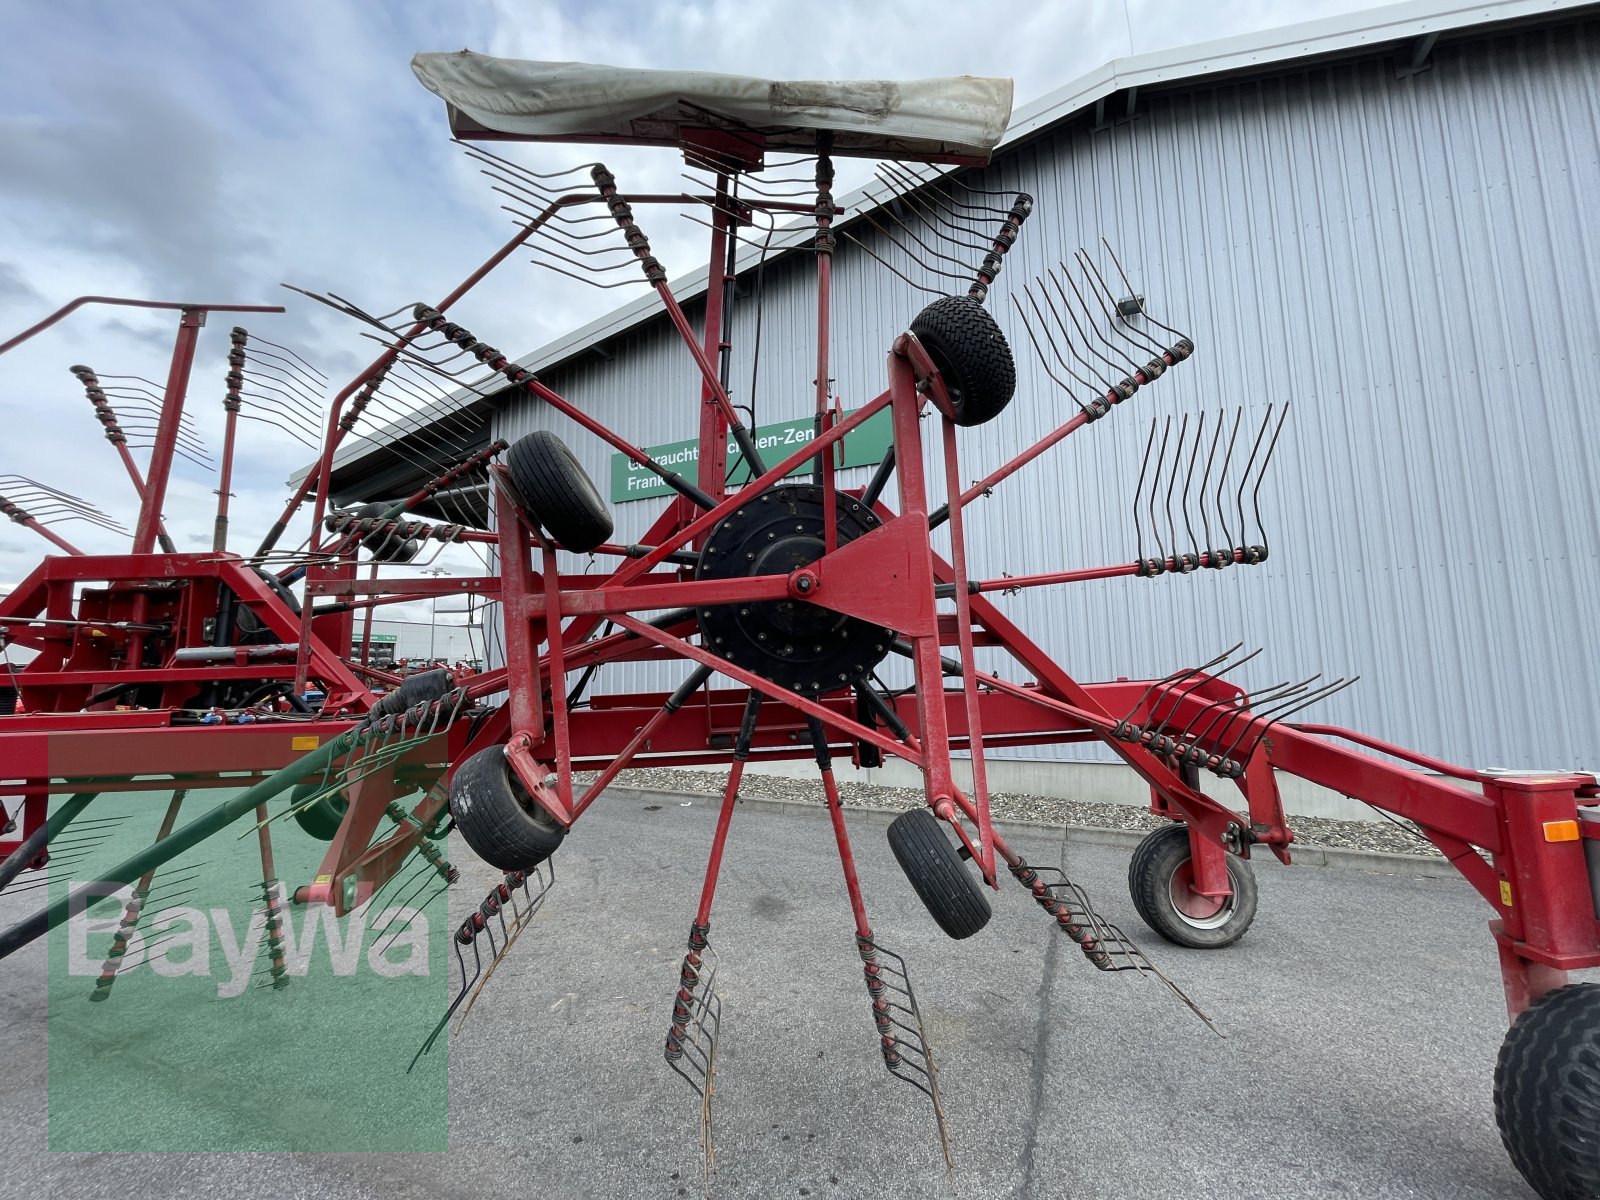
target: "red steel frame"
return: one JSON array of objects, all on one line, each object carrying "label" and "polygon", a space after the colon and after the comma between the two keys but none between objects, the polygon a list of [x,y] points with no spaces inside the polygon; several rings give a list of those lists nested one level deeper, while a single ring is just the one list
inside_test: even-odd
[{"label": "red steel frame", "polygon": [[[1138,563],[969,582],[965,568],[964,508],[999,482],[1091,421],[1078,415],[963,491],[951,402],[933,362],[909,333],[887,355],[888,388],[845,420],[829,411],[831,173],[820,173],[817,339],[817,438],[746,484],[729,491],[725,446],[735,415],[716,365],[725,345],[732,174],[760,164],[744,140],[737,155],[707,134],[729,167],[717,177],[705,322],[698,337],[663,279],[651,279],[700,374],[700,488],[716,506],[702,512],[680,495],[669,502],[644,539],[650,550],[603,575],[562,575],[555,548],[527,518],[502,468],[491,468],[497,534],[472,536],[499,545],[498,574],[472,578],[357,578],[354,537],[321,543],[335,451],[386,369],[424,327],[420,321],[340,392],[331,407],[323,452],[261,547],[265,554],[309,495],[314,516],[305,608],[296,618],[236,555],[152,555],[196,334],[206,312],[246,309],[170,304],[183,312],[131,555],[103,556],[70,555],[49,558],[0,607],[0,619],[81,618],[84,582],[111,580],[108,612],[136,627],[148,619],[156,585],[183,580],[196,598],[178,643],[196,645],[207,596],[231,587],[296,649],[293,661],[190,670],[167,663],[144,669],[135,632],[119,662],[87,660],[72,636],[26,626],[10,637],[41,652],[19,675],[26,706],[56,710],[4,720],[0,753],[27,800],[22,837],[42,824],[44,794],[115,776],[122,786],[233,785],[306,749],[303,739],[337,734],[367,707],[366,692],[347,663],[355,608],[454,593],[501,600],[508,662],[466,684],[473,700],[509,691],[510,700],[468,735],[463,724],[397,769],[432,772],[498,742],[528,791],[562,827],[572,824],[626,765],[726,763],[749,688],[768,698],[753,725],[752,760],[813,757],[807,719],[820,720],[831,746],[856,755],[864,745],[901,757],[923,771],[927,804],[952,827],[992,887],[1016,857],[990,823],[984,747],[1102,741],[1150,785],[1153,809],[1189,826],[1195,897],[1218,904],[1231,893],[1225,858],[1262,844],[1288,864],[1293,840],[1274,777],[1283,770],[1415,822],[1492,906],[1508,1008],[1513,1016],[1576,969],[1600,965],[1600,938],[1577,807],[1596,796],[1595,780],[1582,775],[1500,776],[1444,764],[1341,728],[1277,723],[1255,741],[1239,778],[1243,815],[1206,796],[1176,763],[1115,734],[1124,715],[1150,716],[1154,700],[1177,726],[1241,694],[1222,679],[1190,675],[1176,692],[1153,681],[1078,682],[984,597],[984,592],[1138,574]],[[916,689],[890,701],[910,733],[903,739],[861,721],[848,694],[802,698],[693,642],[695,617],[650,624],[635,613],[789,598],[894,629],[915,666]],[[722,519],[808,461],[831,499],[835,445],[874,414],[888,410],[893,428],[899,505],[876,505],[881,526],[841,547],[829,518],[823,557],[788,574],[704,581],[667,561],[677,550],[696,548]],[[316,882],[296,897],[349,909],[390,876],[417,841],[414,829],[369,846],[394,786],[393,767],[352,786],[352,807]],[[174,728],[165,707],[197,679],[278,677],[328,689],[326,717],[294,727]],[[598,664],[669,658],[693,660],[740,684],[674,708],[659,694],[605,696],[568,711],[565,676]],[[932,548],[922,441],[925,419],[937,424],[953,551],[948,562]],[[161,685],[164,709],[146,712],[65,711],[105,686],[138,681]],[[599,193],[562,197],[529,223],[438,305],[442,313],[563,208],[609,198],[604,182]],[[646,453],[531,376],[516,385],[641,464]],[[859,936],[869,928],[827,769],[823,776]],[[1232,708],[1199,741],[1217,754],[1263,720]],[[977,669],[977,647],[1000,648],[1033,677],[1020,685]],[[723,803],[697,924],[706,922],[732,807]],[[955,782],[952,751],[971,755],[971,794]],[[443,800],[435,789],[415,808],[419,826],[434,819]],[[314,618],[311,598],[346,602],[345,613]],[[945,647],[956,649],[960,686],[947,690]],[[682,196],[629,196],[631,204],[703,202]],[[600,768],[597,782],[579,790],[573,773]],[[954,613],[938,611],[940,589],[954,601]],[[21,336],[51,325],[81,300]],[[744,766],[735,759],[729,797]],[[620,631],[600,636],[605,617]]]}]

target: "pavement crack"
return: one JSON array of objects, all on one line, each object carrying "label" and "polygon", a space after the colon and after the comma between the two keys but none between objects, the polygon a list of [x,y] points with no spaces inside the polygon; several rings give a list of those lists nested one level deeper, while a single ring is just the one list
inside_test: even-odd
[{"label": "pavement crack", "polygon": [[[1030,1065],[1029,1096],[1026,1118],[1025,1141],[1020,1155],[1021,1181],[1018,1194],[1025,1198],[1033,1196],[1036,1141],[1045,1100],[1049,1041],[1053,1020],[1053,998],[1058,972],[1061,940],[1052,925],[1046,949],[1040,983],[1036,992],[1038,1008]],[[1063,848],[1060,865],[1064,868],[1065,852]]]}]

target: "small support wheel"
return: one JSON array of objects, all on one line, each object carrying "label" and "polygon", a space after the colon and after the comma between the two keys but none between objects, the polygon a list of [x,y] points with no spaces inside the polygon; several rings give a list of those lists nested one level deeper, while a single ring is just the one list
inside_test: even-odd
[{"label": "small support wheel", "polygon": [[1166,941],[1193,949],[1217,949],[1233,944],[1251,927],[1257,911],[1257,886],[1249,862],[1227,853],[1226,863],[1233,894],[1223,899],[1198,895],[1194,890],[1188,826],[1175,822],[1146,836],[1136,849],[1129,864],[1129,889],[1135,908],[1148,926]]},{"label": "small support wheel", "polygon": [[1600,1200],[1600,1138],[1595,1134],[1600,1114],[1600,984],[1580,983],[1559,988],[1533,1003],[1511,1026],[1500,1050],[1494,1076],[1494,1100],[1497,1123],[1511,1161],[1543,1200]]},{"label": "small support wheel", "polygon": [[967,869],[958,851],[945,833],[938,818],[929,809],[921,808],[903,813],[890,824],[887,834],[891,850],[920,898],[942,930],[953,939],[964,939],[980,931],[990,921],[991,909],[980,884]]},{"label": "small support wheel", "polygon": [[495,745],[482,749],[458,765],[450,782],[449,809],[457,830],[475,854],[502,871],[530,871],[550,856],[560,845],[566,833],[533,800],[506,760],[503,746]]},{"label": "small support wheel", "polygon": [[994,318],[983,305],[967,296],[948,296],[929,304],[913,321],[910,328],[937,368],[952,402],[952,419],[957,426],[977,426],[993,419],[1012,401],[1016,383],[1015,363],[1009,345]]},{"label": "small support wheel", "polygon": [[548,431],[534,431],[517,440],[506,453],[505,460],[512,483],[532,518],[563,548],[578,553],[588,553],[606,541],[614,531],[612,515],[584,468],[561,439]]},{"label": "small support wheel", "polygon": [[291,802],[293,818],[303,831],[316,840],[328,842],[334,838],[349,807],[348,794],[342,789],[330,792],[313,802],[310,798],[328,790],[328,785],[318,780],[309,780],[297,786],[292,793]]}]

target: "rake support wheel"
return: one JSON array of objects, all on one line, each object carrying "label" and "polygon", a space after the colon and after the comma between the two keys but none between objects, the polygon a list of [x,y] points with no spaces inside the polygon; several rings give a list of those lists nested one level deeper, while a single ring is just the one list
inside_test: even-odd
[{"label": "rake support wheel", "polygon": [[1582,983],[1561,987],[1538,1000],[1519,1016],[1506,1035],[1497,1061],[1494,1079],[1494,1099],[1497,1124],[1512,1162],[1543,1200],[1597,1200],[1600,1196],[1600,1032],[1600,985]]},{"label": "rake support wheel", "polygon": [[910,810],[896,818],[888,828],[888,839],[893,853],[919,897],[944,932],[954,939],[965,939],[980,931],[991,918],[991,909],[980,884],[967,869],[958,851],[946,835],[938,818],[928,808]]},{"label": "rake support wheel", "polygon": [[994,318],[982,304],[966,296],[947,296],[928,305],[913,321],[910,328],[938,369],[951,400],[953,422],[959,426],[978,426],[995,418],[1011,401],[1016,385],[1015,363],[1009,345]]},{"label": "rake support wheel", "polygon": [[586,554],[605,542],[614,531],[611,513],[585,470],[560,437],[547,431],[536,431],[521,438],[506,451],[505,462],[513,485],[528,509],[528,513],[563,549]]},{"label": "rake support wheel", "polygon": [[1218,949],[1235,943],[1252,925],[1257,909],[1257,885],[1248,863],[1232,854],[1225,855],[1233,895],[1220,901],[1193,893],[1188,826],[1175,822],[1146,836],[1136,849],[1129,865],[1129,891],[1137,912],[1152,930],[1171,943],[1193,949]]},{"label": "rake support wheel", "polygon": [[504,757],[504,747],[496,745],[481,750],[460,764],[450,782],[449,809],[459,833],[478,857],[504,871],[530,871],[550,856],[560,845],[566,833],[534,803]]},{"label": "rake support wheel", "polygon": [[331,792],[310,804],[305,803],[312,797],[326,790],[327,784],[313,779],[294,788],[291,801],[293,818],[303,831],[316,840],[327,842],[332,841],[342,823],[349,806],[348,794],[342,790]]}]

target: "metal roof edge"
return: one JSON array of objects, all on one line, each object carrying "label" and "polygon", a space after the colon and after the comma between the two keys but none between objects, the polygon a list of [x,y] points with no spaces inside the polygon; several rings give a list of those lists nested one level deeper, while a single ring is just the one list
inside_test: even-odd
[{"label": "metal roof edge", "polygon": [[[1406,0],[1400,3],[1199,43],[1116,58],[1016,110],[994,156],[1122,90],[1224,75],[1486,25],[1498,25],[1569,12],[1600,9],[1595,0]],[[537,373],[664,312],[652,292],[516,359],[518,365]],[[778,228],[766,253],[771,256],[796,248],[815,227],[805,218]],[[670,281],[669,287],[681,303],[694,298],[708,288],[709,268],[703,265]],[[363,442],[335,455],[335,470],[382,448],[382,430]],[[482,397],[463,389],[419,411],[419,416],[442,415]],[[836,201],[849,212],[846,222],[866,207],[878,206],[863,186]],[[737,273],[754,264],[761,249],[751,245],[736,260]],[[309,466],[290,479],[296,485],[310,470]],[[929,168],[928,179],[945,168]]]}]

